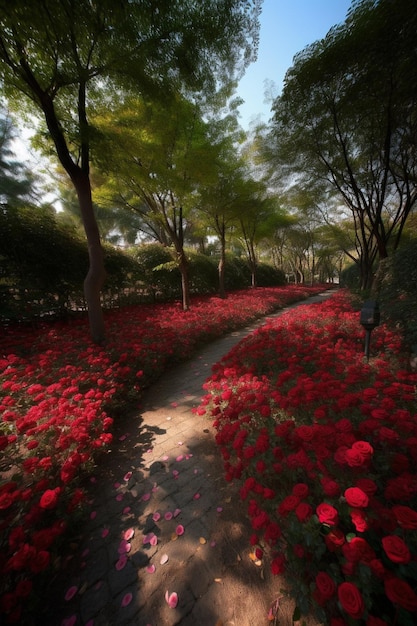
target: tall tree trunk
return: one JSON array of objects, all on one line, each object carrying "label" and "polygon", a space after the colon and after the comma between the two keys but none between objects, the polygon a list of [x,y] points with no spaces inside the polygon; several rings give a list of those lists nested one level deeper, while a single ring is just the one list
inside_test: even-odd
[{"label": "tall tree trunk", "polygon": [[182,307],[184,311],[188,311],[190,307],[190,296],[189,277],[188,268],[189,264],[185,253],[183,249],[177,252],[179,260],[178,262],[181,275],[182,293]]},{"label": "tall tree trunk", "polygon": [[219,264],[218,265],[219,287],[219,294],[220,298],[224,299],[226,298],[225,281],[225,275],[226,253],[226,245],[224,231],[220,238],[221,247]]},{"label": "tall tree trunk", "polygon": [[92,201],[90,180],[88,175],[80,170],[77,176],[73,177],[73,181],[77,194],[85,232],[87,240],[89,260],[89,269],[84,281],[84,294],[87,303],[91,337],[94,343],[100,345],[104,342],[105,334],[104,318],[101,303],[100,293],[105,279],[104,257],[97,222],[94,213]]}]

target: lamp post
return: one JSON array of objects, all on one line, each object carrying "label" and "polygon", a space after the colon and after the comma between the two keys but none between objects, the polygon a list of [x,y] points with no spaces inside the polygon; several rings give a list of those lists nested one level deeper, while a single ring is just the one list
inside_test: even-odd
[{"label": "lamp post", "polygon": [[371,333],[374,328],[379,325],[380,321],[380,314],[378,302],[371,300],[365,302],[362,308],[360,315],[360,323],[364,328],[366,332],[365,339],[365,355],[368,361],[369,359],[370,345],[370,341]]}]

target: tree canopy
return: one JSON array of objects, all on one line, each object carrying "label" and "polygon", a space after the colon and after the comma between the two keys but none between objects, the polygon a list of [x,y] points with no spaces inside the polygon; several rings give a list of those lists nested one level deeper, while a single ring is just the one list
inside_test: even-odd
[{"label": "tree canopy", "polygon": [[268,156],[289,184],[319,187],[323,196],[329,193],[337,194],[340,202],[350,213],[355,225],[355,245],[357,249],[363,289],[371,286],[376,261],[385,257],[397,247],[406,221],[417,200],[417,117],[416,113],[417,97],[415,86],[417,79],[417,12],[414,0],[355,0],[344,23],[332,29],[325,38],[310,45],[297,55],[286,76],[283,93],[274,102],[272,127],[267,144]]},{"label": "tree canopy", "polygon": [[127,90],[133,90],[139,95],[154,98],[185,92],[206,101],[223,86],[241,75],[248,63],[255,58],[258,40],[260,0],[203,0],[188,2],[173,0],[169,2],[118,0],[100,0],[92,4],[89,0],[41,0],[35,4],[23,0],[0,0],[0,78],[6,95],[17,111],[40,114],[46,126],[45,135],[76,190],[88,243],[90,267],[84,283],[93,340],[99,344],[104,338],[104,325],[100,302],[100,292],[104,279],[103,256],[99,233],[92,205],[90,172],[91,152],[94,145],[94,129],[89,119],[97,104],[122,99]]}]

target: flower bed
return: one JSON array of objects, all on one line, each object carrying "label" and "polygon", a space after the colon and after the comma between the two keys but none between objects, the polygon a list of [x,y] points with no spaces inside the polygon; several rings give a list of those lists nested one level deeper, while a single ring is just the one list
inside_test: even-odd
[{"label": "flower bed", "polygon": [[205,386],[208,392],[197,411],[212,414],[228,480],[241,479],[241,498],[248,502],[248,512],[254,532],[252,540],[258,555],[267,548],[273,574],[285,573],[289,588],[302,615],[313,613],[320,622],[334,626],[365,624],[369,626],[408,626],[417,623],[417,455],[416,374],[406,370],[401,360],[401,338],[382,325],[373,332],[369,364],[364,360],[363,345],[364,333],[345,293],[339,292],[324,303],[300,307],[267,324],[238,345],[214,369]]},{"label": "flower bed", "polygon": [[107,343],[103,348],[91,344],[86,321],[50,324],[37,328],[5,328],[0,346],[0,382],[2,393],[0,400],[0,577],[0,610],[9,624],[22,621],[22,605],[29,605],[36,595],[35,579],[58,566],[60,544],[83,503],[84,494],[80,480],[94,465],[98,453],[110,445],[113,419],[119,409],[128,409],[128,403],[139,398],[142,390],[154,381],[168,365],[189,356],[198,344],[225,333],[275,309],[323,290],[323,286],[290,286],[279,288],[247,290],[231,294],[227,300],[212,297],[195,299],[189,312],[183,312],[178,304],[131,307],[106,313]]}]

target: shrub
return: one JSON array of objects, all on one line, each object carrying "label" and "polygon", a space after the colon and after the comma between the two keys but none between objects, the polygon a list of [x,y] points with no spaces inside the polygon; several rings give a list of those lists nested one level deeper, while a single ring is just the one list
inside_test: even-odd
[{"label": "shrub", "polygon": [[384,317],[393,324],[399,327],[404,334],[408,344],[413,347],[413,351],[417,353],[417,241],[413,241],[399,249],[389,258],[383,260],[380,264],[376,279],[376,289]]},{"label": "shrub", "polygon": [[333,626],[359,626],[415,625],[417,616],[417,482],[417,417],[415,403],[417,375],[403,370],[401,336],[382,325],[374,331],[373,355],[368,364],[363,360],[363,336],[358,313],[353,311],[345,295],[340,293],[323,304],[302,307],[269,323],[237,346],[216,367],[206,386],[209,392],[198,412],[209,411],[215,420],[216,440],[220,447],[228,480],[242,480],[241,498],[248,502],[248,512],[254,532],[252,543],[269,552],[273,574],[286,573],[289,588],[303,614],[313,613],[323,623]]}]

